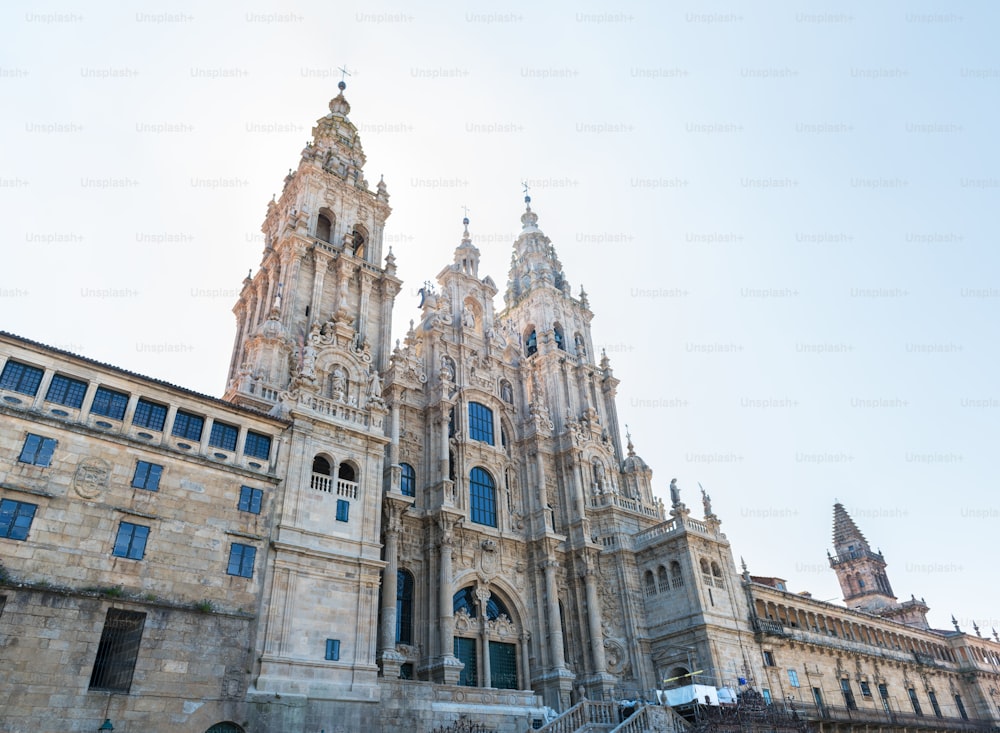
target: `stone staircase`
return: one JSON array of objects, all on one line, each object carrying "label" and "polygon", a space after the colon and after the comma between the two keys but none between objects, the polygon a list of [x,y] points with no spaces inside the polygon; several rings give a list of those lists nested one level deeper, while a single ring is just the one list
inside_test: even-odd
[{"label": "stone staircase", "polygon": [[668,707],[653,705],[644,705],[624,721],[620,721],[619,709],[615,703],[584,700],[572,707],[540,729],[538,733],[689,733],[691,727],[687,721]]}]

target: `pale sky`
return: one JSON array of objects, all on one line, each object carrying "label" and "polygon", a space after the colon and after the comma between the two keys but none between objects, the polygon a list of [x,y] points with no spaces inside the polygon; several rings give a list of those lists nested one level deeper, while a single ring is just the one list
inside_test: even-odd
[{"label": "pale sky", "polygon": [[246,273],[260,262],[264,210],[328,105],[345,64],[352,121],[360,128],[371,186],[384,174],[394,211],[386,227],[405,285],[395,305],[396,337],[417,314],[418,288],[452,258],[466,204],[483,265],[503,291],[527,179],[540,226],[556,246],[575,294],[584,285],[594,312],[593,343],[606,347],[621,386],[618,410],[663,497],[676,476],[687,504],[700,516],[698,481],[708,490],[738,559],[744,556],[753,574],[777,576],[823,600],[841,597],[824,552],[831,548],[832,504],[839,499],[885,559],[898,598],[926,597],[936,628],[1000,627],[1000,599],[992,543],[1000,522],[995,486],[1000,389],[996,379],[1000,173],[996,141],[1000,69],[994,47],[999,7],[989,2],[783,3],[318,3],[68,5],[14,2],[0,10],[0,121],[0,214],[8,225],[0,288],[0,328],[213,395],[221,395],[234,335],[232,308]]}]

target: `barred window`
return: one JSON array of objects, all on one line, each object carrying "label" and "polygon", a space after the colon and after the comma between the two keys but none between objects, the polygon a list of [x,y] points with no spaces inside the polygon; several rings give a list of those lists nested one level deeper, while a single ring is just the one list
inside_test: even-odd
[{"label": "barred window", "polygon": [[141,638],[146,617],[145,613],[126,611],[112,608],[108,610],[89,684],[89,689],[122,692],[129,692],[138,655]]},{"label": "barred window", "polygon": [[242,485],[238,507],[240,511],[259,514],[261,510],[263,490]]},{"label": "barred window", "polygon": [[36,394],[44,373],[42,369],[8,359],[0,376],[0,388],[9,390],[32,396]]},{"label": "barred window", "polygon": [[253,578],[253,570],[256,552],[256,548],[248,545],[237,543],[232,543],[230,550],[229,560],[227,570],[227,574],[240,577]]},{"label": "barred window", "polygon": [[162,431],[165,421],[168,407],[139,398],[133,418],[133,425],[156,431]]},{"label": "barred window", "polygon": [[41,436],[29,433],[27,436],[18,460],[21,462],[36,465],[43,467],[48,467],[51,463],[52,456],[57,443],[55,439]]},{"label": "barred window", "polygon": [[235,451],[238,437],[238,428],[234,426],[218,422],[214,422],[210,434],[208,445],[230,451]]},{"label": "barred window", "polygon": [[269,458],[271,447],[271,437],[248,430],[244,447],[244,455],[265,460]]},{"label": "barred window", "polygon": [[0,502],[0,537],[16,540],[26,540],[38,505],[3,498]]},{"label": "barred window", "polygon": [[401,481],[400,488],[403,495],[411,497],[415,497],[415,489],[416,479],[414,467],[406,463],[400,464],[401,470]]},{"label": "barred window", "polygon": [[46,395],[46,401],[55,403],[77,409],[81,407],[88,386],[86,382],[57,374],[53,378]]},{"label": "barred window", "polygon": [[490,445],[494,445],[494,437],[493,414],[492,410],[482,404],[475,402],[469,402],[469,435],[470,439],[484,442]]},{"label": "barred window", "polygon": [[119,392],[103,387],[99,387],[96,392],[90,410],[91,414],[103,416],[118,420],[122,420],[126,411],[129,397],[126,393]]},{"label": "barred window", "polygon": [[173,421],[172,431],[172,435],[178,437],[196,442],[200,442],[202,435],[204,424],[204,418],[201,416],[178,410]]},{"label": "barred window", "polygon": [[149,534],[149,527],[122,521],[119,526],[118,532],[113,551],[113,556],[139,560],[143,558],[147,539]]},{"label": "barred window", "polygon": [[159,483],[163,468],[161,465],[150,463],[145,461],[139,460],[131,483],[132,487],[153,491],[158,491]]}]

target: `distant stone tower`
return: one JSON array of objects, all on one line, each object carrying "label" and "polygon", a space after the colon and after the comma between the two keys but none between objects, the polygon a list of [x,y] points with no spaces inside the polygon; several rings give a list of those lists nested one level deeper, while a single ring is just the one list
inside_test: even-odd
[{"label": "distant stone tower", "polygon": [[885,573],[886,563],[881,553],[873,552],[864,536],[839,501],[834,506],[833,541],[836,555],[828,557],[830,564],[836,573],[844,595],[844,600],[848,607],[878,613],[883,609],[894,606],[898,603]]},{"label": "distant stone tower", "polygon": [[851,608],[878,614],[910,626],[925,629],[930,628],[926,616],[929,608],[924,600],[911,595],[911,600],[898,603],[885,572],[886,563],[881,553],[872,552],[866,539],[839,501],[834,506],[834,519],[833,538],[836,555],[828,557],[831,566],[837,574],[844,596],[845,603]]},{"label": "distant stone tower", "polygon": [[[279,449],[287,468],[268,554],[268,579],[262,604],[251,699],[280,695],[290,716],[307,698],[320,715],[343,720],[347,730],[363,729],[360,703],[377,701],[376,633],[381,564],[382,487],[388,410],[382,396],[382,371],[388,362],[392,306],[400,287],[391,253],[382,261],[383,226],[391,210],[383,181],[370,191],[362,169],[366,158],[342,91],[329,103],[330,113],[318,120],[296,170],[287,175],[280,198],[269,203],[263,227],[265,246],[259,271],[246,281],[236,306],[237,334],[225,397],[232,402],[290,420],[292,425]],[[268,721],[271,730],[293,730],[298,725],[292,717]]]}]

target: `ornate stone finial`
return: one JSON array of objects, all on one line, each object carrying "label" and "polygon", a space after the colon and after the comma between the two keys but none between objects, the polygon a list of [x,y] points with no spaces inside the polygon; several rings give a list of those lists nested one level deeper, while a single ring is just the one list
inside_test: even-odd
[{"label": "ornate stone finial", "polygon": [[343,93],[346,88],[345,76],[351,75],[351,72],[345,66],[338,68],[342,73],[342,79],[337,85],[339,93],[335,98],[330,101],[329,106],[330,111],[333,115],[346,117],[350,112],[350,106],[344,96]]},{"label": "ornate stone finial", "polygon": [[954,615],[951,616],[951,621],[954,626],[956,631],[961,632],[961,630],[957,621]]},{"label": "ornate stone finial", "polygon": [[999,637],[995,627],[993,627],[992,630],[993,638],[998,642],[1000,642],[1000,635]]},{"label": "ornate stone finial", "polygon": [[582,285],[581,284],[579,299],[582,306],[589,309],[589,302],[587,294]]},{"label": "ornate stone finial", "polygon": [[380,175],[380,179],[376,187],[377,197],[382,200],[388,200],[389,196],[383,175]]},{"label": "ornate stone finial", "polygon": [[627,444],[628,456],[631,457],[635,456],[634,447],[629,430],[627,423],[625,426],[626,430]]},{"label": "ornate stone finial", "polygon": [[975,621],[973,619],[973,628],[977,636],[978,637],[982,638],[982,634],[980,633],[980,629]]}]

